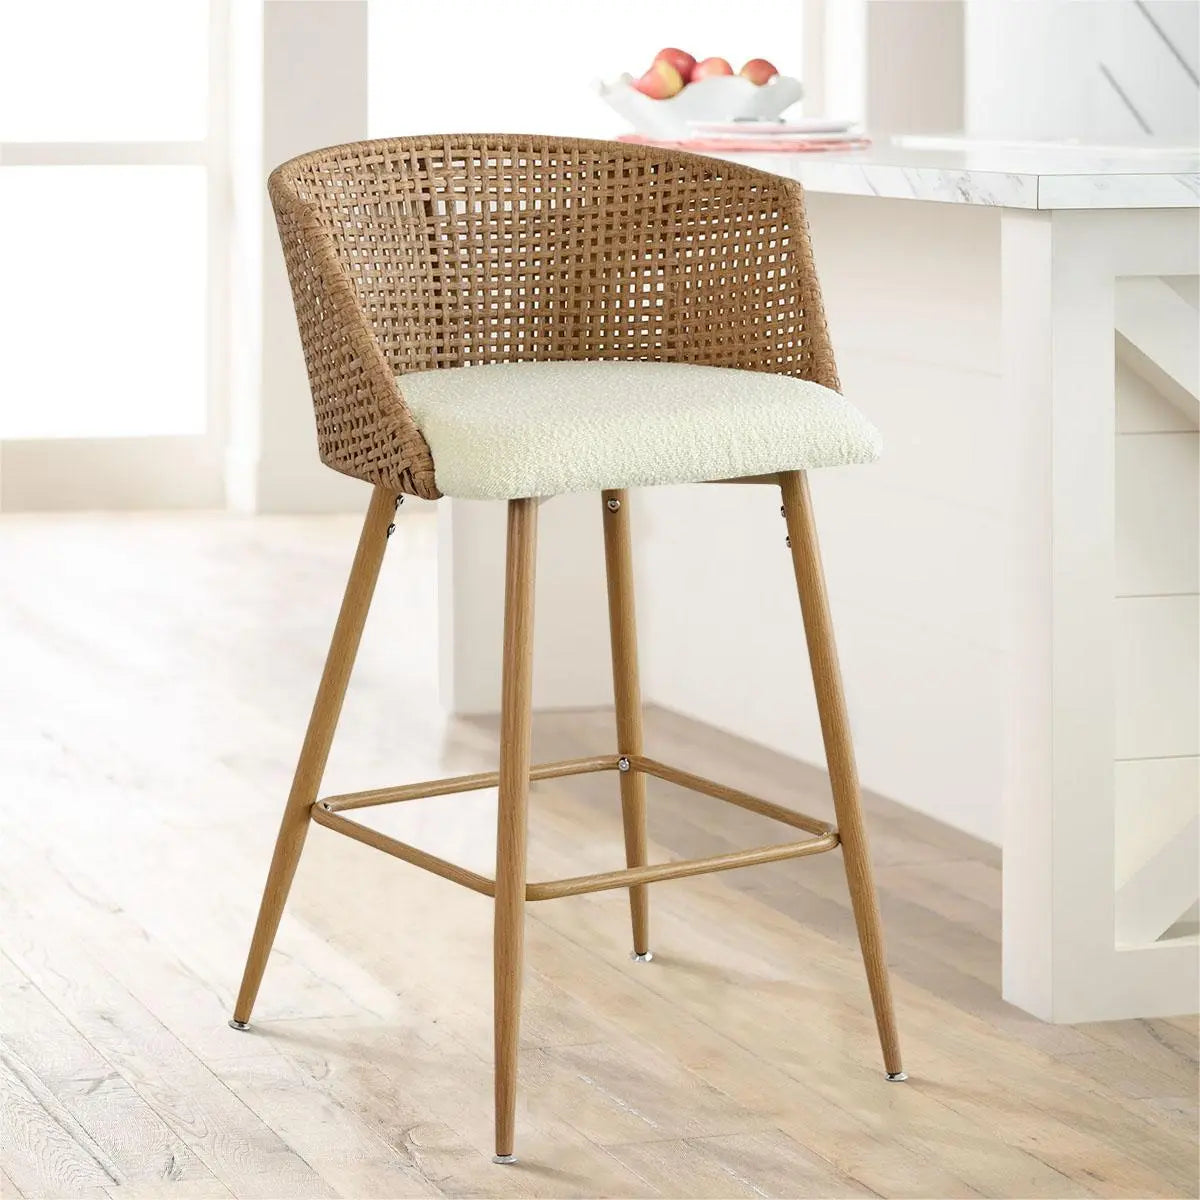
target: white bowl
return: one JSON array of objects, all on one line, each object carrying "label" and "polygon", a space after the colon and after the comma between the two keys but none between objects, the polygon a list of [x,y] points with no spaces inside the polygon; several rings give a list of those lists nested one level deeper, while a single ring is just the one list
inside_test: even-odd
[{"label": "white bowl", "polygon": [[625,75],[614,83],[599,85],[600,96],[640,133],[662,140],[682,140],[694,135],[691,122],[719,122],[739,120],[771,120],[779,117],[785,109],[803,97],[803,86],[798,79],[777,75],[761,86],[741,76],[714,76],[686,85],[680,93],[668,99],[652,99],[633,88],[631,76]]}]

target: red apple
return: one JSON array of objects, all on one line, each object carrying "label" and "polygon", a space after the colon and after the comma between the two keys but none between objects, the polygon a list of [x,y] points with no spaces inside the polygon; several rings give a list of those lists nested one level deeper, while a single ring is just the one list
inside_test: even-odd
[{"label": "red apple", "polygon": [[697,82],[705,78],[717,76],[729,76],[734,74],[733,70],[728,60],[720,57],[709,57],[697,63],[689,76],[689,82]]},{"label": "red apple", "polygon": [[683,89],[685,81],[682,75],[671,63],[661,59],[655,61],[642,77],[632,83],[633,88],[654,99],[667,99],[677,94]]},{"label": "red apple", "polygon": [[696,64],[696,59],[686,51],[672,47],[668,47],[659,51],[655,57],[654,62],[663,61],[667,62],[675,68],[685,82],[689,79],[692,71]]},{"label": "red apple", "polygon": [[748,61],[742,67],[739,74],[757,85],[763,85],[779,73],[776,67],[769,61],[761,58],[757,58]]}]

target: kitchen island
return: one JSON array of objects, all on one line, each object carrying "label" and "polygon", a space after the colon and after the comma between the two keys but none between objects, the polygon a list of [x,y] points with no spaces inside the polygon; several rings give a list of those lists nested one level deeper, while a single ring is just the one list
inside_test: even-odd
[{"label": "kitchen island", "polygon": [[1027,143],[983,143],[966,139],[912,136],[885,142],[860,151],[798,154],[729,154],[727,158],[798,180],[809,192],[827,195],[853,195],[1034,210],[1089,209],[1196,208],[1200,201],[1200,151],[1146,147],[1100,147]]},{"label": "kitchen island", "polygon": [[[1194,919],[1200,774],[1200,669],[1196,287],[1200,264],[1200,156],[1181,152],[926,143],[842,153],[728,156],[805,184],[816,255],[845,392],[883,429],[886,455],[876,466],[815,474],[814,491],[864,785],[1003,846],[1003,988],[1006,999],[1048,1020],[1074,1022],[1194,1011],[1199,975]],[[819,729],[805,681],[803,639],[772,489],[699,487],[639,492],[634,499],[645,698],[811,762],[823,762]],[[548,707],[609,703],[598,499],[565,496],[544,508],[535,705]],[[442,508],[443,697],[460,711],[494,710],[498,696],[503,507],[456,501]]]}]

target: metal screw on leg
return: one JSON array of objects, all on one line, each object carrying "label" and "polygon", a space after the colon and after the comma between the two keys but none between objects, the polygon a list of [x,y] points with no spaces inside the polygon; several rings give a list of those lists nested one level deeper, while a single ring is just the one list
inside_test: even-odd
[{"label": "metal screw on leg", "polygon": [[[398,511],[399,507],[404,503],[405,496],[401,494],[396,496],[394,503],[394,511]],[[386,537],[390,539],[396,528],[395,522],[388,525],[386,532]]]},{"label": "metal screw on leg", "polygon": [[248,1022],[243,1022],[232,1018],[228,1021],[228,1025],[232,1028],[239,1031],[247,1031],[250,1027]]},{"label": "metal screw on leg", "polygon": [[621,507],[621,501],[615,498],[611,498],[606,502],[606,506],[609,512],[617,513]]},{"label": "metal screw on leg", "polygon": [[628,757],[621,756],[618,762],[618,770],[621,772],[628,772],[631,768],[630,762]]},{"label": "metal screw on leg", "polygon": [[789,536],[785,538],[785,542],[786,546],[790,549],[792,544]]}]

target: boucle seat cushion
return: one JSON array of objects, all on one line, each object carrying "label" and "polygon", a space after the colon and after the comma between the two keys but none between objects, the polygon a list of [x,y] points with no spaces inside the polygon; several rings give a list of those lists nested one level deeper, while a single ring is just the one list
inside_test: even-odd
[{"label": "boucle seat cushion", "polygon": [[778,374],[686,364],[652,362],[570,361],[481,365],[407,373],[398,378],[399,388],[432,453],[438,490],[449,497],[501,499],[734,478],[791,470],[873,462],[880,450],[879,432],[840,394],[817,384]]}]

